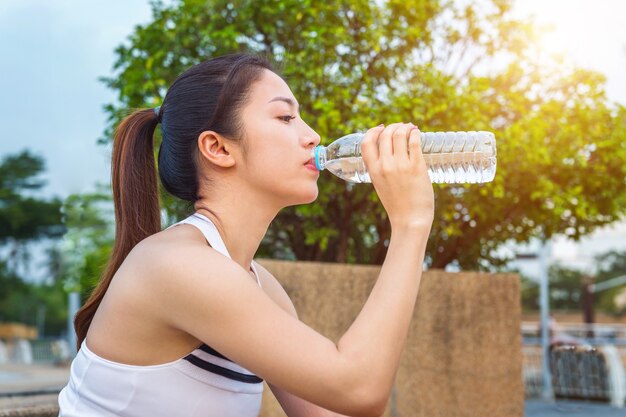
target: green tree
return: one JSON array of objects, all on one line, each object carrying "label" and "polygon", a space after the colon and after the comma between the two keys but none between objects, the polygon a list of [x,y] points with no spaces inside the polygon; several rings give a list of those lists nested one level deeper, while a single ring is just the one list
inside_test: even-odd
[{"label": "green tree", "polygon": [[[579,270],[560,264],[555,264],[548,267],[550,309],[565,311],[582,311],[582,290],[585,273]],[[595,259],[598,269],[593,282],[598,284],[626,274],[626,253],[613,250],[596,256]],[[594,294],[594,308],[600,312],[620,317],[626,314],[626,309],[615,304],[615,297],[626,290],[626,283]],[[521,293],[523,310],[539,310],[539,287],[537,281],[521,274]]]},{"label": "green tree", "polygon": [[[309,0],[243,0],[231,2],[220,0],[180,0],[165,4],[161,1],[152,1],[153,21],[136,27],[127,44],[117,46],[114,74],[101,80],[118,94],[118,103],[106,105],[109,125],[99,142],[109,143],[113,129],[129,109],[159,105],[174,78],[191,65],[213,56],[242,51],[267,53],[283,66],[281,71],[301,104],[301,115],[321,134],[323,145],[352,131],[366,129],[382,122],[412,121],[425,130],[492,130],[497,134],[498,166],[495,182],[482,185],[435,185],[436,213],[425,261],[432,267],[442,268],[454,262],[464,269],[493,269],[504,265],[510,260],[494,255],[495,249],[511,238],[521,243],[539,235],[546,239],[557,233],[576,239],[624,215],[626,195],[623,179],[626,174],[626,109],[606,99],[603,75],[564,64],[549,66],[531,45],[536,34],[531,23],[511,18],[512,0],[469,2],[414,0],[313,2]],[[319,198],[314,204],[291,207],[281,211],[269,229],[256,256],[335,262],[383,263],[390,235],[388,218],[371,184],[353,185],[325,173],[319,179]],[[182,216],[185,206],[163,196],[168,221]]]},{"label": "green tree", "polygon": [[[582,311],[582,279],[583,273],[579,271],[560,264],[554,264],[549,267],[548,272],[550,309],[562,311]],[[539,310],[539,286],[537,281],[522,275],[521,280],[521,288],[522,306],[524,310]]]},{"label": "green tree", "polygon": [[44,199],[37,195],[46,183],[40,178],[45,169],[44,159],[26,150],[19,153],[5,156],[0,162],[0,244],[7,253],[6,259],[0,259],[0,321],[14,321],[37,326],[42,326],[46,333],[59,333],[65,328],[66,318],[65,295],[58,281],[54,279],[38,284],[27,281],[18,272],[18,267],[31,261],[29,247],[32,242],[45,239],[56,240],[65,232],[61,212],[62,201],[58,198]]},{"label": "green tree", "polygon": [[[626,275],[626,251],[619,251],[613,250],[595,257],[599,267],[596,277],[595,282],[599,283]],[[609,289],[596,293],[595,304],[600,310],[612,315],[620,317],[626,316],[626,306],[618,306],[615,301],[615,298],[626,291],[626,283]]]},{"label": "green tree", "polygon": [[571,310],[577,311],[582,310],[582,278],[583,274],[579,271],[563,265],[558,264],[556,265],[551,265],[549,269],[550,293],[551,309],[564,311]]},{"label": "green tree", "polygon": [[[521,296],[521,300],[522,310],[527,311],[535,311],[540,309],[539,299],[540,293],[538,282],[520,273]],[[518,271],[510,271],[513,272],[520,272]]]},{"label": "green tree", "polygon": [[61,202],[60,198],[43,199],[36,195],[46,183],[41,176],[45,169],[44,159],[26,150],[17,154],[4,156],[0,162],[0,246],[8,247],[9,251],[7,258],[6,266],[11,270],[16,270],[18,265],[27,263],[30,259],[27,247],[29,243],[43,239],[57,239],[65,233],[61,215]]},{"label": "green tree", "polygon": [[63,206],[64,217],[67,231],[51,266],[58,268],[63,279],[64,287],[67,291],[79,291],[81,295],[81,301],[84,303],[99,280],[109,258],[112,248],[114,228],[112,222],[112,202],[108,187],[100,185],[94,193],[74,194],[67,197]]},{"label": "green tree", "polygon": [[[39,284],[27,282],[7,268],[5,263],[0,260],[0,321],[15,321],[39,327],[48,335],[60,335],[67,331],[67,296],[69,291],[79,291],[84,302],[99,279],[110,255],[113,240],[112,209],[111,198],[107,187],[101,187],[92,193],[76,194],[68,196],[61,207],[66,233],[55,245],[48,249],[48,269],[51,279]],[[45,316],[45,322],[40,321]]]},{"label": "green tree", "polygon": [[16,321],[21,322],[28,322],[29,316],[27,307],[24,303],[24,299],[27,298],[29,291],[28,285],[14,272],[10,270],[4,261],[0,261],[0,322]]},{"label": "green tree", "polygon": [[26,281],[8,268],[5,262],[0,260],[0,322],[18,322],[37,327],[41,330],[40,336],[59,335],[66,331],[67,321],[67,310],[66,293],[61,280],[52,280],[41,283],[35,283]]}]

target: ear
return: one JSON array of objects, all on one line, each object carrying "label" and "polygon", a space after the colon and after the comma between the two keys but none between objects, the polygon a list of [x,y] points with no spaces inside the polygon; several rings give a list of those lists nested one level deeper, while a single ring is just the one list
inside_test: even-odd
[{"label": "ear", "polygon": [[202,131],[198,138],[198,148],[202,156],[213,164],[225,168],[231,167],[235,165],[235,159],[232,151],[234,147],[233,143],[228,141],[221,135],[213,131]]}]

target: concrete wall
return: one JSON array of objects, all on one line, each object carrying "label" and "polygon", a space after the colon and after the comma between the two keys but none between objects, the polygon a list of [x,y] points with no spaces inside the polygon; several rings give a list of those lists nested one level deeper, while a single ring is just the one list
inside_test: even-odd
[{"label": "concrete wall", "polygon": [[[519,278],[514,274],[448,273],[438,270],[431,270],[423,274],[413,319],[396,381],[395,399],[390,399],[385,416],[412,417],[454,417],[458,416],[522,417],[524,412],[524,390],[522,378],[522,343],[520,331],[521,317]],[[294,262],[261,259],[256,260],[265,267],[282,283],[295,305],[301,320],[332,340],[337,341],[348,328],[362,307],[380,271],[380,266],[350,265],[307,262]],[[285,415],[266,384],[261,417],[272,417]]]}]

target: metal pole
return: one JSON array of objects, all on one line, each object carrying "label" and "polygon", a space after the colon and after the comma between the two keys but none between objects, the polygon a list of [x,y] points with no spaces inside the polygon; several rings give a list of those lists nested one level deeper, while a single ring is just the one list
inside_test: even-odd
[{"label": "metal pole", "polygon": [[553,400],[553,395],[550,366],[549,357],[549,288],[548,275],[549,259],[551,246],[549,241],[542,240],[542,246],[539,251],[540,269],[540,301],[541,323],[541,340],[543,356],[543,389],[542,396],[544,400]]},{"label": "metal pole", "polygon": [[73,322],[74,318],[80,307],[80,292],[70,292],[68,296],[68,320],[67,324],[68,338],[68,342],[71,354],[75,356],[77,352],[77,348],[76,346],[77,340]]},{"label": "metal pole", "polygon": [[46,306],[44,305],[39,305],[37,309],[37,329],[38,333],[37,337],[40,339],[45,337],[45,328],[46,310]]},{"label": "metal pole", "polygon": [[583,292],[582,296],[584,321],[587,329],[586,334],[587,339],[593,339],[594,335],[593,329],[594,317],[594,309],[593,304],[594,300],[594,295],[592,289],[594,280],[592,276],[587,275],[582,276],[583,286]]}]

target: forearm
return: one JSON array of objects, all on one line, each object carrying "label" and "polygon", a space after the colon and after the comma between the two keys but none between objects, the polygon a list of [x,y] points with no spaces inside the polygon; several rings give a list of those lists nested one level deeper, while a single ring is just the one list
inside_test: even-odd
[{"label": "forearm", "polygon": [[420,227],[416,228],[399,228],[392,233],[387,254],[376,283],[360,314],[338,343],[338,350],[350,360],[357,363],[354,378],[373,381],[382,389],[390,391],[399,363],[400,357],[404,347],[419,288],[426,245],[430,228]]}]

